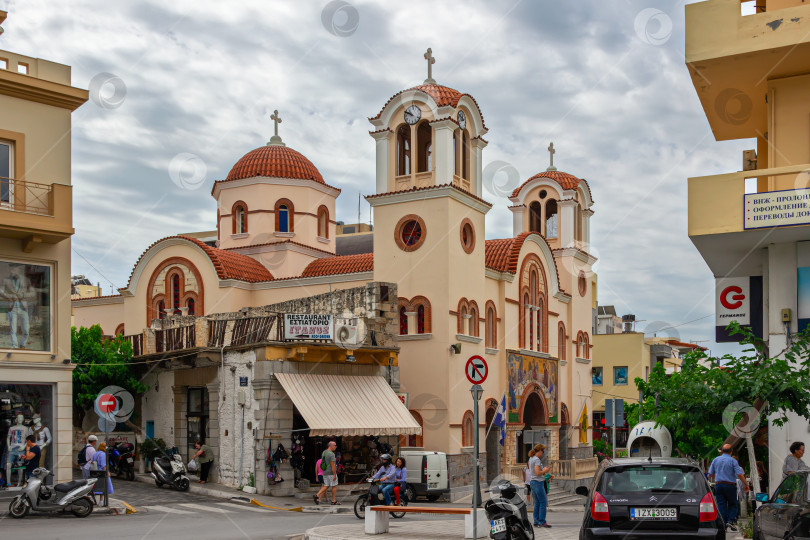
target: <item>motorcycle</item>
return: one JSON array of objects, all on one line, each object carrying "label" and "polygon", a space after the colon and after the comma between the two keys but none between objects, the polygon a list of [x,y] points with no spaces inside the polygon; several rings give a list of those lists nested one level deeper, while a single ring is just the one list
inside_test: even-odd
[{"label": "motorcycle", "polygon": [[490,487],[490,499],[484,505],[485,512],[491,524],[490,538],[498,540],[534,540],[534,529],[531,521],[529,521],[525,500],[518,495],[518,487],[506,480],[502,480]]},{"label": "motorcycle", "polygon": [[109,455],[110,473],[118,476],[122,476],[127,480],[131,481],[135,479],[134,462],[134,445],[126,442],[116,443],[110,450]]},{"label": "motorcycle", "polygon": [[87,517],[92,513],[94,504],[91,493],[97,479],[79,480],[55,485],[52,489],[44,484],[44,480],[53,474],[47,469],[40,467],[35,469],[21,493],[12,500],[9,507],[9,512],[12,517],[19,519],[24,518],[30,511],[45,512],[64,512],[69,511],[78,517]]},{"label": "motorcycle", "polygon": [[[357,518],[363,520],[365,517],[365,508],[368,506],[380,506],[385,505],[385,501],[379,481],[369,481],[371,485],[369,487],[368,492],[360,495],[354,504],[354,512]],[[404,518],[405,512],[391,511],[390,515],[395,518]],[[408,502],[407,496],[403,493],[400,498],[400,506],[407,506]]]},{"label": "motorcycle", "polygon": [[162,487],[164,484],[180,491],[188,491],[190,488],[190,482],[187,473],[186,465],[183,463],[182,458],[179,454],[170,455],[164,451],[162,455],[157,455],[151,462],[151,474],[155,480],[157,487]]}]

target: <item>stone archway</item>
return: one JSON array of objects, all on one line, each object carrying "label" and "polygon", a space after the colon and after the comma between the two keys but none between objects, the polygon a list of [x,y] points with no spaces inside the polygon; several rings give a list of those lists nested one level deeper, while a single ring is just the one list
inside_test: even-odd
[{"label": "stone archway", "polygon": [[571,453],[570,449],[571,445],[571,438],[573,435],[573,431],[571,427],[570,414],[567,405],[564,403],[560,403],[560,422],[561,424],[559,434],[559,459],[564,460],[571,459]]},{"label": "stone archway", "polygon": [[534,384],[526,388],[521,402],[520,417],[520,421],[523,425],[520,436],[517,441],[517,458],[520,463],[524,463],[528,461],[528,453],[532,446],[538,442],[543,442],[548,446],[548,441],[537,440],[539,429],[542,426],[547,425],[548,421],[548,408],[544,397],[538,385]]}]

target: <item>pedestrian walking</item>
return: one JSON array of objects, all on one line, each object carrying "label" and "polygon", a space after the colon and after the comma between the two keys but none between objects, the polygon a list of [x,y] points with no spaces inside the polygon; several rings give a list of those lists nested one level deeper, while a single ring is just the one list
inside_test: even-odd
[{"label": "pedestrian walking", "polygon": [[196,452],[192,459],[196,459],[200,465],[200,477],[199,484],[206,484],[210,470],[213,464],[213,453],[210,447],[206,444],[199,440],[195,440],[195,446]]},{"label": "pedestrian walking", "polygon": [[802,460],[805,450],[805,444],[798,441],[792,443],[789,448],[791,455],[787,456],[784,462],[782,480],[783,480],[791,473],[810,469]]},{"label": "pedestrian walking", "polygon": [[327,492],[328,488],[331,488],[331,505],[337,505],[341,504],[337,500],[337,488],[338,484],[335,452],[337,445],[335,441],[329,441],[327,448],[322,454],[320,467],[323,475],[323,484],[318,493],[314,495],[314,500],[316,504],[320,504],[322,496]]},{"label": "pedestrian walking", "polygon": [[541,459],[544,454],[545,449],[545,445],[541,444],[537,444],[529,453],[530,458],[528,463],[528,467],[530,472],[530,484],[532,493],[534,500],[533,521],[535,527],[552,528],[546,521],[547,507],[547,496],[545,488],[545,475],[550,472],[550,468],[544,465]]},{"label": "pedestrian walking", "polygon": [[91,463],[96,451],[97,438],[94,434],[87,437],[87,442],[85,446],[78,456],[78,464],[82,472],[83,479],[89,480]]},{"label": "pedestrian walking", "polygon": [[[109,471],[107,470],[106,453],[106,443],[102,442],[98,447],[91,460],[91,470],[99,471],[98,478],[106,478],[107,484],[107,493],[110,495],[114,493]],[[101,491],[96,491],[93,493],[104,495],[103,487]],[[97,485],[94,489],[99,489]]]},{"label": "pedestrian walking", "polygon": [[718,507],[726,529],[738,533],[737,520],[738,515],[737,492],[737,479],[742,480],[745,493],[749,493],[749,487],[742,469],[736,459],[731,456],[732,449],[730,444],[724,444],[721,449],[721,455],[715,458],[712,462],[709,469],[709,479],[716,482],[715,493]]}]

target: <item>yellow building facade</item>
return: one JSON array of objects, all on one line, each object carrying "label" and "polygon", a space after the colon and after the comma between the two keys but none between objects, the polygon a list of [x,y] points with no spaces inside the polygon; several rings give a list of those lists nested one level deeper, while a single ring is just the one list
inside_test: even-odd
[{"label": "yellow building facade", "polygon": [[[407,443],[452,454],[470,453],[476,428],[486,444],[489,478],[509,467],[519,468],[532,442],[547,441],[550,460],[592,456],[589,439],[580,444],[578,418],[590,402],[594,257],[588,252],[593,201],[588,181],[550,167],[530,177],[511,194],[514,232],[511,238],[485,240],[485,217],[492,205],[484,199],[482,171],[487,128],[474,97],[427,79],[424,84],[398,92],[370,120],[376,153],[374,193],[366,197],[373,210],[373,228],[360,230],[372,240],[367,250],[344,254],[337,239],[338,227],[334,206],[341,189],[329,184],[311,160],[286,145],[277,132],[266,145],[246,153],[211,190],[218,207],[216,240],[184,235],[161,239],[147,249],[134,266],[129,282],[116,296],[73,300],[76,325],[101,324],[104,333],[138,334],[155,319],[174,314],[208,314],[270,304],[363,285],[371,281],[396,283],[398,292],[400,390],[407,395],[410,411],[424,429],[422,438]],[[470,385],[464,374],[467,360],[477,354],[490,366],[482,400],[480,426],[474,426]],[[499,429],[485,430],[499,411],[507,418],[505,445],[499,446]]]},{"label": "yellow building facade", "polygon": [[[6,458],[4,476],[19,453],[21,438],[35,432],[43,446],[44,465],[54,471],[57,482],[69,481],[71,477],[72,433],[72,379],[70,322],[72,206],[71,170],[71,113],[87,100],[88,92],[71,86],[71,67],[0,49],[0,216],[0,445]],[[47,433],[32,423],[37,414]],[[0,25],[7,13],[0,11]]]}]

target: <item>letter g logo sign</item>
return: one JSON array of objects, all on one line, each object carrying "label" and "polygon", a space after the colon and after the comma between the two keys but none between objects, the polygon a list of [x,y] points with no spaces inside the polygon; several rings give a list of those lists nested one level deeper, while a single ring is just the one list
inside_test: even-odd
[{"label": "letter g logo sign", "polygon": [[[741,288],[737,286],[731,286],[724,288],[720,295],[720,302],[726,309],[733,310],[740,308],[745,297]],[[729,300],[729,296],[730,298],[732,301]]]}]

